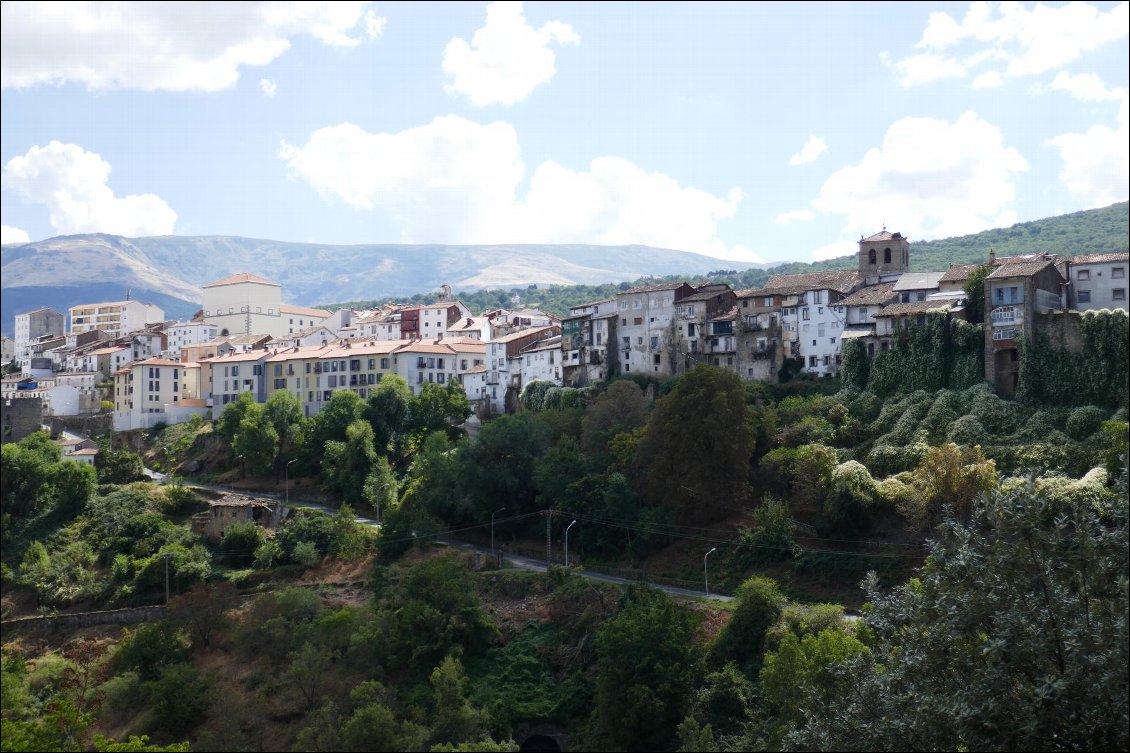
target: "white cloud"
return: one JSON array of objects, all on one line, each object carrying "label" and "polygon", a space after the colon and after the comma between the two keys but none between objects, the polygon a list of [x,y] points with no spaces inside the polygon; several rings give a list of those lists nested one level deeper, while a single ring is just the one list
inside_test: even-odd
[{"label": "white cloud", "polygon": [[823,154],[827,151],[827,145],[823,137],[811,136],[799,152],[791,157],[789,163],[792,166],[807,164],[814,162]]},{"label": "white cloud", "polygon": [[154,194],[145,194],[116,197],[107,183],[112,167],[100,156],[77,145],[51,141],[46,147],[34,146],[24,155],[12,158],[3,169],[3,187],[15,191],[29,202],[47,206],[51,225],[60,235],[99,232],[129,236],[172,235],[177,215],[164,200]]},{"label": "white cloud", "polygon": [[0,225],[0,245],[14,244],[19,243],[28,243],[30,240],[28,233],[22,229],[6,225]]},{"label": "white cloud", "polygon": [[277,91],[277,85],[274,81],[264,78],[260,80],[260,87],[264,95],[269,98],[273,98]]},{"label": "white cloud", "polygon": [[998,88],[1004,84],[1004,80],[999,71],[993,71],[986,72],[977,76],[971,84],[971,88],[976,89],[983,89]]},{"label": "white cloud", "polygon": [[863,232],[869,234],[884,224],[910,237],[929,238],[956,236],[1013,224],[1018,220],[1011,206],[1015,193],[1015,175],[1029,167],[1017,150],[1005,145],[999,128],[979,118],[974,112],[966,112],[953,123],[929,118],[903,118],[890,125],[880,147],[869,150],[858,164],[843,167],[826,180],[812,206],[821,211],[847,215],[847,221],[840,238],[846,241]]},{"label": "white cloud", "polygon": [[809,210],[793,210],[784,213],[778,214],[775,219],[776,224],[789,224],[795,221],[800,222],[805,222],[815,220],[815,214]]},{"label": "white cloud", "polygon": [[448,92],[463,94],[476,106],[495,104],[511,105],[526,98],[536,87],[551,80],[556,73],[555,54],[549,47],[550,43],[577,44],[581,39],[569,24],[551,20],[537,30],[529,25],[522,12],[522,2],[492,2],[487,7],[485,25],[474,33],[470,45],[462,38],[453,38],[446,46],[443,59],[443,69],[451,81],[444,87]]},{"label": "white cloud", "polygon": [[[1101,207],[1127,200],[1130,188],[1130,135],[1128,131],[1127,94],[1125,90],[1115,90],[1120,92],[1121,98],[1116,127],[1100,124],[1092,126],[1084,133],[1064,133],[1048,140],[1044,144],[1058,148],[1063,164],[1059,177],[1069,192],[1083,201],[1087,208]],[[1090,96],[1095,92],[1083,90],[1083,95]]]},{"label": "white cloud", "polygon": [[[965,76],[984,61],[1003,62],[1003,77],[1013,78],[1036,75],[1061,68],[1109,42],[1124,38],[1130,33],[1130,3],[1122,2],[1105,11],[1083,2],[1072,2],[1054,8],[1040,4],[1028,8],[1017,2],[1000,3],[995,8],[986,2],[973,2],[960,23],[948,14],[940,12],[931,13],[921,39],[916,46],[917,52],[899,60],[892,60],[888,54],[880,58],[897,73],[902,86],[915,86],[944,78]],[[996,85],[997,78],[990,76],[975,79],[981,87]]]},{"label": "white cloud", "polygon": [[323,195],[361,209],[386,212],[401,229],[402,243],[430,242],[460,244],[539,243],[643,244],[697,252],[734,260],[758,260],[747,248],[727,245],[717,237],[717,223],[733,215],[743,196],[735,187],[725,198],[682,185],[663,173],[649,172],[619,157],[594,158],[585,171],[575,171],[549,160],[533,172],[525,197],[517,195],[526,173],[514,127],[501,121],[486,126],[449,114],[422,126],[395,133],[369,133],[350,123],[318,129],[302,147],[283,142],[278,152],[293,177],[303,179]]},{"label": "white cloud", "polygon": [[365,2],[308,2],[214,3],[144,2],[104,3],[4,2],[0,11],[0,84],[4,88],[23,88],[46,84],[81,83],[93,90],[126,89],[188,91],[214,91],[231,87],[238,80],[241,66],[265,66],[288,50],[293,36],[307,34],[330,46],[351,47],[362,43],[354,31],[371,39],[379,35],[384,21],[365,9]]},{"label": "white cloud", "polygon": [[1108,89],[1099,76],[1090,73],[1073,75],[1061,70],[1048,86],[1049,89],[1066,91],[1080,101],[1087,102],[1121,101],[1127,98],[1127,89]]}]

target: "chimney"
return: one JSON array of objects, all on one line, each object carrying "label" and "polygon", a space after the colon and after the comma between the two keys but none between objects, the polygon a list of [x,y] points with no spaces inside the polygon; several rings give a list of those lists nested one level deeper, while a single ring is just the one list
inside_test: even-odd
[{"label": "chimney", "polygon": [[995,253],[994,249],[991,246],[989,257],[989,264],[991,265],[995,264],[996,260]]}]

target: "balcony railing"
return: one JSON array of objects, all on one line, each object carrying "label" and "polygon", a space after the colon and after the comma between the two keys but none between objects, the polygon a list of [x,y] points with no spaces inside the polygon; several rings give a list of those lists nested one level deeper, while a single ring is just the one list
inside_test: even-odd
[{"label": "balcony railing", "polygon": [[1004,306],[996,308],[991,311],[991,320],[995,326],[1017,323],[1023,319],[1023,311],[1013,306]]}]

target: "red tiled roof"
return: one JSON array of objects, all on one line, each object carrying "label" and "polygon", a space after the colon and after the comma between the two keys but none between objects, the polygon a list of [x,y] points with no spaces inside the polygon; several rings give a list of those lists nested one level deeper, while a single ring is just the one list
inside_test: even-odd
[{"label": "red tiled roof", "polygon": [[885,230],[866,238],[863,238],[861,242],[867,243],[888,241],[895,239],[903,239],[903,236],[897,232],[893,234]]},{"label": "red tiled roof", "polygon": [[863,282],[857,271],[840,270],[813,273],[772,275],[763,288],[749,291],[743,291],[744,295],[764,296],[773,295],[787,295],[796,294],[810,290],[830,289],[843,293],[850,293]]},{"label": "red tiled roof", "polygon": [[1130,261],[1130,252],[1115,252],[1111,253],[1104,253],[1083,255],[1075,256],[1070,259],[1071,263],[1076,265],[1091,264],[1114,262],[1125,262]]},{"label": "red tiled roof", "polygon": [[1013,262],[1004,262],[989,275],[987,279],[994,279],[1018,277],[1030,277],[1050,266],[1054,268],[1054,262],[1046,257],[1034,260]]},{"label": "red tiled roof", "polygon": [[889,303],[896,295],[893,290],[896,283],[881,283],[883,284],[869,286],[859,289],[843,300],[837,301],[835,305],[842,306],[860,306],[883,305]]}]

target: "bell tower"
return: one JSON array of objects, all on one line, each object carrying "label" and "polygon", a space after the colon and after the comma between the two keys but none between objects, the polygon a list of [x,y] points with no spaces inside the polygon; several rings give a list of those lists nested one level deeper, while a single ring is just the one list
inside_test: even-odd
[{"label": "bell tower", "polygon": [[867,285],[879,284],[885,278],[893,278],[910,270],[909,259],[910,242],[900,233],[889,233],[884,226],[882,231],[869,237],[860,239],[858,256],[859,274],[865,280]]}]

